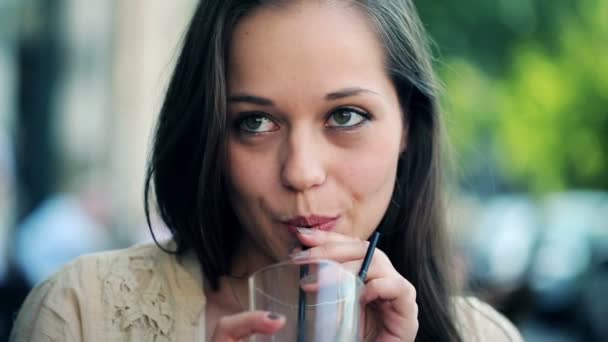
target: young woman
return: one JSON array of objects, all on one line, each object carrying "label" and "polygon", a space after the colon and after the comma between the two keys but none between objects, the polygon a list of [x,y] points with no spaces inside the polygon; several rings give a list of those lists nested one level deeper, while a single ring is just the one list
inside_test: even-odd
[{"label": "young woman", "polygon": [[441,196],[441,127],[435,83],[424,31],[410,0],[347,1],[315,0],[203,0],[194,15],[159,118],[146,185],[146,208],[152,189],[160,215],[174,236],[168,244],[143,246],[80,258],[35,289],[27,299],[14,327],[12,340],[213,341],[236,341],[257,334],[272,334],[283,326],[286,318],[271,312],[247,312],[247,276],[259,268],[281,260],[332,259],[356,273],[367,249],[366,239],[376,230],[383,234],[371,264],[365,286],[366,322],[365,339],[372,341],[452,341],[467,340],[520,341],[520,336],[508,321],[484,303],[456,296],[450,288]]}]

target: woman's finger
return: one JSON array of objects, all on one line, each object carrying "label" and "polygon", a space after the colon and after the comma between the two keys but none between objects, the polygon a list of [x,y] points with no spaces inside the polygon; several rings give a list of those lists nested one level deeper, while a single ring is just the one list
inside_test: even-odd
[{"label": "woman's finger", "polygon": [[364,291],[363,298],[364,303],[374,303],[376,308],[382,315],[382,324],[383,328],[378,340],[414,340],[418,327],[418,307],[416,301],[416,292],[413,286],[406,279],[390,278],[377,278],[368,282]]},{"label": "woman's finger", "polygon": [[249,337],[255,334],[271,334],[276,332],[281,329],[285,323],[285,317],[277,314],[264,311],[248,311],[228,316],[222,317],[217,324],[212,339],[213,342],[227,342],[238,341]]},{"label": "woman's finger", "polygon": [[329,259],[341,263],[364,258],[369,242],[365,241],[358,241],[339,242],[329,242],[324,244],[299,251],[290,255],[291,261],[298,262],[319,259]]},{"label": "woman's finger", "polygon": [[[369,265],[365,281],[366,282],[373,279],[385,277],[393,277],[402,278],[400,274],[395,270],[387,256],[379,249],[376,249]],[[361,269],[363,263],[363,259],[359,259],[341,263],[341,265],[346,269],[355,274],[358,274]]]},{"label": "woman's finger", "polygon": [[[369,241],[360,241],[340,242],[332,242],[302,250],[298,249],[289,255],[292,261],[298,263],[305,263],[312,260],[327,259],[343,264],[341,265],[354,273],[358,273],[369,246]],[[367,272],[367,279],[371,279],[388,276],[392,276],[397,274],[389,259],[380,249],[376,248]]]},{"label": "woman's finger", "polygon": [[297,228],[297,236],[300,241],[303,245],[311,247],[321,245],[330,242],[345,242],[362,241],[356,238],[330,231],[324,231],[316,229],[306,228]]},{"label": "woman's finger", "polygon": [[363,295],[363,303],[367,304],[378,300],[383,305],[387,305],[384,303],[389,303],[393,310],[401,316],[417,318],[416,291],[413,285],[403,278],[391,277],[373,279],[367,282]]}]

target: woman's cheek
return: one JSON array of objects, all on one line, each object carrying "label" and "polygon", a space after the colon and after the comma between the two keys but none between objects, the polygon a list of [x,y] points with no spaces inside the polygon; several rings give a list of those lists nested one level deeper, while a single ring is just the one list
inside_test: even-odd
[{"label": "woman's cheek", "polygon": [[230,178],[230,182],[234,190],[239,196],[248,197],[255,197],[271,188],[272,176],[276,172],[272,169],[276,167],[277,162],[270,152],[259,149],[253,149],[237,142],[229,144],[229,152],[228,167]]},{"label": "woman's cheek", "polygon": [[370,144],[363,149],[355,150],[351,151],[342,158],[338,164],[339,169],[336,177],[341,178],[341,182],[351,188],[354,192],[360,196],[372,196],[379,192],[386,192],[389,187],[391,192],[394,185],[399,154],[399,149],[397,144],[381,141],[375,141],[375,143]]}]

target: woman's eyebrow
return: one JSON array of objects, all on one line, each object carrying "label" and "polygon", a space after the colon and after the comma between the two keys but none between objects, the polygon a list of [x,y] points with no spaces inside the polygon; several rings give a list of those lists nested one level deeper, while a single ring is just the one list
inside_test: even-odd
[{"label": "woman's eyebrow", "polygon": [[248,94],[236,94],[228,97],[228,102],[233,103],[239,103],[237,102],[245,103],[249,103],[262,106],[274,106],[274,105],[273,101],[267,98],[262,97]]},{"label": "woman's eyebrow", "polygon": [[351,88],[346,88],[330,93],[325,96],[325,99],[329,101],[334,100],[335,100],[347,97],[359,95],[363,93],[367,93],[376,95],[380,95],[380,94],[374,91],[367,89],[359,87],[349,87]]},{"label": "woman's eyebrow", "polygon": [[[234,95],[230,95],[228,98],[228,102],[233,103],[248,103],[263,106],[274,106],[274,102],[270,99],[259,96],[249,94],[245,93],[239,93]],[[377,95],[381,95],[374,91],[367,89],[359,87],[351,87],[342,89],[329,93],[325,96],[325,100],[330,101],[340,99],[353,96],[359,95],[363,93],[367,93]]]}]

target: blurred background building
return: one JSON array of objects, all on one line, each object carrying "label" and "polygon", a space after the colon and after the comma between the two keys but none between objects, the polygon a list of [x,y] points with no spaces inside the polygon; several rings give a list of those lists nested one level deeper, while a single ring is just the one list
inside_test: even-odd
[{"label": "blurred background building", "polygon": [[[459,278],[465,290],[480,296],[508,315],[521,329],[527,341],[569,341],[608,340],[608,301],[604,295],[608,289],[608,32],[608,0],[471,0],[467,2],[447,0],[443,1],[416,1],[423,21],[432,35],[438,73],[445,89],[442,100],[451,149],[450,226],[459,250]],[[82,253],[122,247],[150,239],[143,213],[142,196],[144,169],[154,123],[186,27],[197,1],[101,0],[0,0],[0,341],[6,338],[15,312],[30,287],[57,270],[64,263]],[[162,225],[155,223],[156,231],[162,235]]]}]

